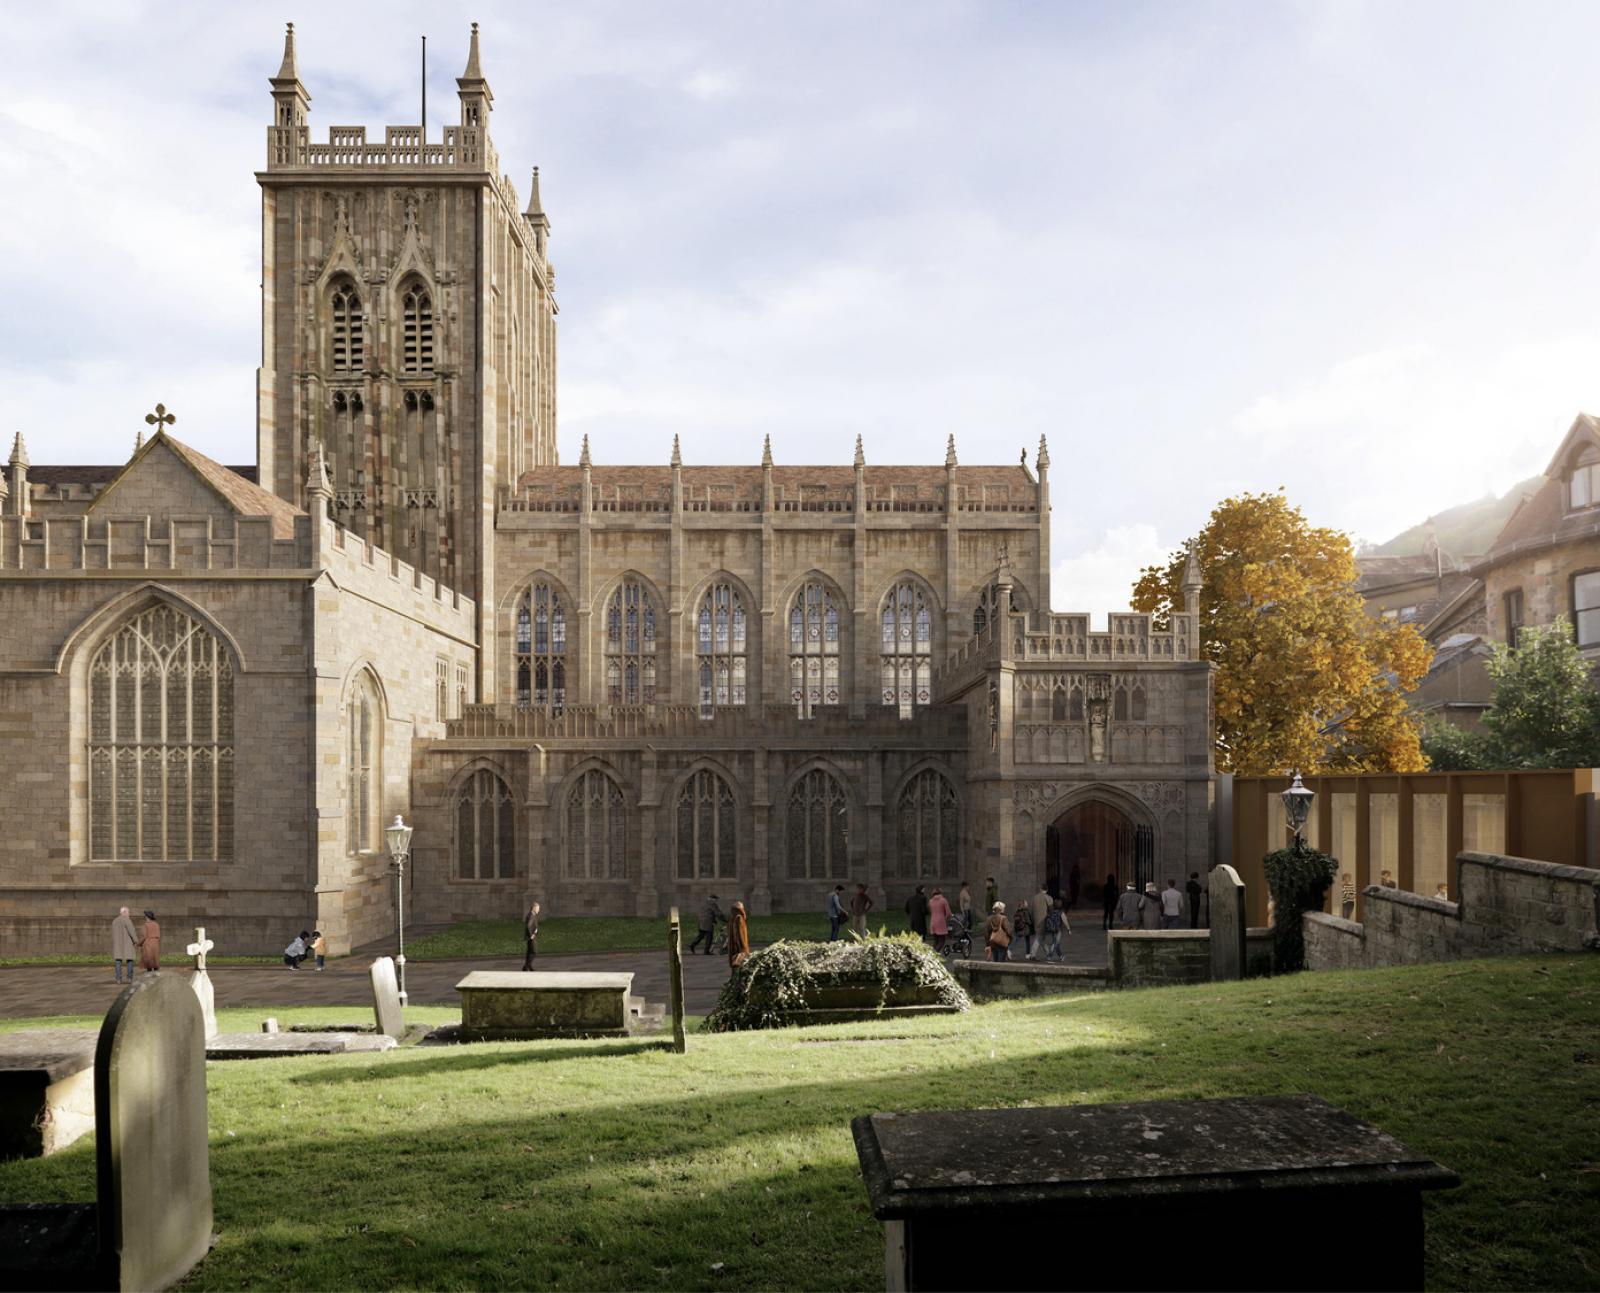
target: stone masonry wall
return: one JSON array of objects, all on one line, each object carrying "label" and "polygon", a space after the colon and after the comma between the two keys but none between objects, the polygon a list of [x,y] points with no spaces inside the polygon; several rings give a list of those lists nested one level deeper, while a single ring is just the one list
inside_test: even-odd
[{"label": "stone masonry wall", "polygon": [[1375,886],[1365,890],[1367,922],[1360,924],[1318,912],[1303,916],[1308,969],[1367,968],[1544,951],[1578,951],[1595,946],[1600,918],[1600,871],[1499,855],[1461,853],[1456,861],[1458,902],[1448,902]]}]

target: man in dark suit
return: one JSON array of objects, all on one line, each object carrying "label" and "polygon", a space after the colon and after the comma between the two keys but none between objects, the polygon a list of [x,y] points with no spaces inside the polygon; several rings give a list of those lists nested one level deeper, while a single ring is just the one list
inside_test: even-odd
[{"label": "man in dark suit", "polygon": [[537,940],[541,907],[536,899],[531,905],[525,919],[525,960],[522,968],[524,972],[534,971],[534,963],[537,951]]}]

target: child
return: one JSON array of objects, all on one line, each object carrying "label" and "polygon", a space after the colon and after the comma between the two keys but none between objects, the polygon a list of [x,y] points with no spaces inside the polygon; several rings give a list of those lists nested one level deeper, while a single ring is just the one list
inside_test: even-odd
[{"label": "child", "polygon": [[311,950],[315,957],[315,967],[317,972],[322,972],[325,967],[326,944],[325,939],[321,931],[313,931],[311,946]]}]

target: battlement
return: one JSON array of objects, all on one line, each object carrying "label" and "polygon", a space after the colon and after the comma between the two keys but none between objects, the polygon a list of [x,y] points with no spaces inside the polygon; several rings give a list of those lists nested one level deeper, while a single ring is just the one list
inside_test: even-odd
[{"label": "battlement", "polygon": [[275,537],[275,519],[264,516],[219,517],[215,515],[127,516],[8,516],[0,517],[0,572],[152,570],[219,571],[304,569],[310,565],[309,517],[299,517],[292,538]]},{"label": "battlement", "polygon": [[324,521],[320,555],[323,567],[342,590],[363,595],[391,609],[406,612],[468,642],[475,641],[475,602],[383,549],[329,521]]},{"label": "battlement", "polygon": [[930,740],[958,747],[965,740],[964,714],[957,709],[921,708],[911,720],[902,720],[894,710],[876,706],[853,718],[845,706],[816,707],[809,717],[801,718],[792,705],[758,705],[702,711],[698,706],[681,704],[571,706],[553,713],[544,709],[503,705],[465,705],[461,716],[447,723],[447,740],[504,742],[518,739],[545,742],[568,739],[580,742],[684,739],[699,746],[720,741],[732,744],[750,742],[762,749],[778,748],[788,739],[802,746],[836,740],[842,745],[870,738],[877,748],[925,748]]}]

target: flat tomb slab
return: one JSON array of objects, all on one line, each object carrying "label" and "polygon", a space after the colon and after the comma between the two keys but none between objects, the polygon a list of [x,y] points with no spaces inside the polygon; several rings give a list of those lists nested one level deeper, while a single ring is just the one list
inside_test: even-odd
[{"label": "flat tomb slab", "polygon": [[31,1029],[0,1035],[0,1157],[28,1157],[48,1155],[66,1147],[94,1128],[93,1065],[98,1031],[90,1029]]},{"label": "flat tomb slab", "polygon": [[460,1036],[487,1040],[588,1036],[628,1036],[632,1031],[632,973],[574,973],[473,971],[456,985],[463,1002]]},{"label": "flat tomb slab", "polygon": [[[1422,1288],[1423,1270],[1422,1190],[1457,1185],[1456,1174],[1313,1095],[874,1115],[853,1120],[852,1130],[874,1214],[884,1223],[889,1288],[969,1288],[971,1271],[947,1258],[951,1229],[984,1234],[986,1244],[1007,1255],[1007,1288],[1060,1288],[1059,1255],[1031,1241],[1068,1216],[1087,1233],[1208,1233],[1249,1218],[1251,1241],[1198,1264],[1189,1244],[1147,1244],[1134,1261],[1117,1245],[1088,1245],[1073,1255],[1074,1284],[1093,1288]],[[1302,1245],[1305,1216],[1382,1216],[1385,1224],[1367,1229],[1360,1244],[1306,1261]],[[975,1157],[951,1149],[962,1144],[1004,1144],[1006,1153]]]},{"label": "flat tomb slab", "polygon": [[211,1060],[252,1059],[291,1055],[322,1055],[386,1051],[397,1046],[396,1040],[386,1035],[345,1031],[329,1032],[230,1033],[219,1034],[206,1042],[206,1059]]}]

